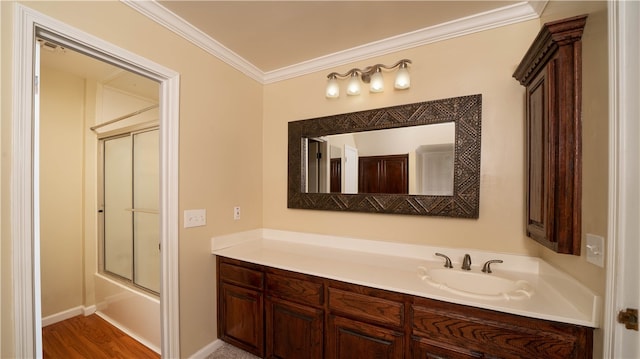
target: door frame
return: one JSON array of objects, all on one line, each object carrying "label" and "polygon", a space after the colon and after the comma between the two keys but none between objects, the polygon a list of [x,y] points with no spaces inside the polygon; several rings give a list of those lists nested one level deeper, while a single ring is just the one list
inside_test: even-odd
[{"label": "door frame", "polygon": [[609,43],[609,207],[607,253],[607,272],[604,317],[604,332],[603,357],[610,358],[626,355],[637,356],[640,350],[636,332],[625,330],[624,325],[617,323],[617,315],[619,311],[628,307],[637,308],[639,300],[637,279],[640,271],[638,264],[640,229],[637,218],[640,214],[640,194],[638,190],[638,183],[640,179],[640,148],[638,144],[640,107],[637,100],[640,95],[639,81],[640,77],[640,46],[637,36],[637,25],[640,20],[640,5],[634,2],[616,1],[608,1]]},{"label": "door frame", "polygon": [[160,182],[161,258],[161,292],[160,297],[161,319],[161,352],[164,357],[180,357],[179,339],[178,200],[179,76],[176,72],[20,4],[16,2],[14,9],[13,80],[11,158],[11,215],[13,291],[15,356],[27,358],[42,357],[42,348],[39,288],[40,288],[38,223],[35,214],[39,210],[38,198],[34,191],[36,184],[34,164],[37,160],[33,137],[35,125],[34,95],[36,89],[34,83],[34,54],[36,29],[43,29],[61,38],[87,47],[80,51],[86,53],[89,48],[98,59],[114,61],[131,71],[153,79],[160,83]]}]

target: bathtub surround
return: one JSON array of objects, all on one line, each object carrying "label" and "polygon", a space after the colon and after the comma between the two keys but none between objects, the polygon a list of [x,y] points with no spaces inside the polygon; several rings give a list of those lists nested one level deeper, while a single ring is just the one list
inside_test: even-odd
[{"label": "bathtub surround", "polygon": [[156,352],[160,354],[161,342],[161,335],[160,331],[161,321],[159,314],[161,311],[159,298],[122,284],[107,276],[95,273],[94,278],[96,289],[96,313],[115,326],[135,339]]}]

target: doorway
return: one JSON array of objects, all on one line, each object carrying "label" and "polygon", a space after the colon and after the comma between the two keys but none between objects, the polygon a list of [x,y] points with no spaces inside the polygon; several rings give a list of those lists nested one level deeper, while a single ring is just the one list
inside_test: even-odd
[{"label": "doorway", "polygon": [[14,115],[12,121],[12,161],[11,182],[12,246],[14,253],[13,269],[15,284],[13,301],[14,305],[14,329],[16,340],[15,351],[16,357],[40,357],[42,352],[40,306],[40,272],[39,204],[37,164],[39,160],[34,139],[39,123],[36,98],[35,71],[37,60],[35,56],[36,36],[115,64],[159,82],[160,86],[160,104],[159,117],[160,137],[160,240],[163,250],[161,260],[161,350],[164,357],[180,357],[179,344],[178,267],[178,127],[179,75],[175,72],[88,34],[84,33],[30,9],[21,4],[15,4],[15,39],[13,71],[16,75],[14,91]]}]

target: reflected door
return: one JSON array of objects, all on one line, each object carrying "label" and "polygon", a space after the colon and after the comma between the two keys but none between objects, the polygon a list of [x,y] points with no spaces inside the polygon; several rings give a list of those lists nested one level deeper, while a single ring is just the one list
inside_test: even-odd
[{"label": "reflected door", "polygon": [[103,237],[103,267],[105,272],[112,273],[137,285],[157,293],[160,289],[160,254],[159,242],[160,236],[159,209],[159,147],[158,129],[103,140],[103,206],[104,210]]},{"label": "reflected door", "polygon": [[345,144],[344,147],[344,155],[345,153],[343,170],[344,176],[344,180],[343,193],[352,194],[358,193],[358,149]]}]

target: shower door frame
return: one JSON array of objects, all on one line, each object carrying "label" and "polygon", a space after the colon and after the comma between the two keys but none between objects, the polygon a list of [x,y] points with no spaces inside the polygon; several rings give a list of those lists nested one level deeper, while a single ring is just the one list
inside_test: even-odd
[{"label": "shower door frame", "polygon": [[[105,186],[105,142],[108,140],[129,137],[131,138],[131,146],[132,152],[135,145],[134,136],[139,134],[160,129],[156,124],[148,127],[142,127],[133,126],[137,129],[133,130],[129,127],[121,130],[111,131],[105,135],[98,135],[97,139],[98,141],[98,157],[97,161],[98,165],[98,206],[99,210],[98,231],[98,271],[103,274],[117,281],[154,296],[159,297],[160,293],[153,290],[135,282],[136,273],[135,268],[135,235],[132,233],[132,259],[131,278],[127,278],[111,271],[107,270],[105,266],[106,260],[105,243],[106,239],[105,234],[105,213],[104,208],[106,200],[104,196]],[[132,216],[135,211],[135,203],[132,203]],[[132,184],[132,193],[135,193],[133,189],[133,181]],[[162,247],[158,241],[159,249]],[[133,157],[131,162],[134,163]]]},{"label": "shower door frame", "polygon": [[108,62],[117,62],[119,66],[152,79],[160,83],[160,109],[159,113],[160,133],[160,187],[161,257],[161,293],[160,297],[161,321],[161,353],[163,357],[176,358],[180,356],[178,237],[179,229],[178,200],[179,116],[179,74],[174,71],[34,10],[20,3],[15,3],[13,16],[14,24],[12,70],[14,75],[13,84],[11,135],[11,235],[13,286],[13,325],[15,341],[14,353],[16,357],[35,358],[42,356],[42,323],[40,315],[40,265],[38,228],[39,224],[34,214],[39,211],[39,200],[34,190],[39,184],[34,167],[39,155],[34,151],[34,130],[37,126],[37,113],[34,106],[37,89],[35,78],[35,58],[36,34],[38,30],[43,30],[71,43],[66,46],[78,50],[73,44],[81,44],[87,47],[79,51],[86,54],[90,49],[93,56]]}]

